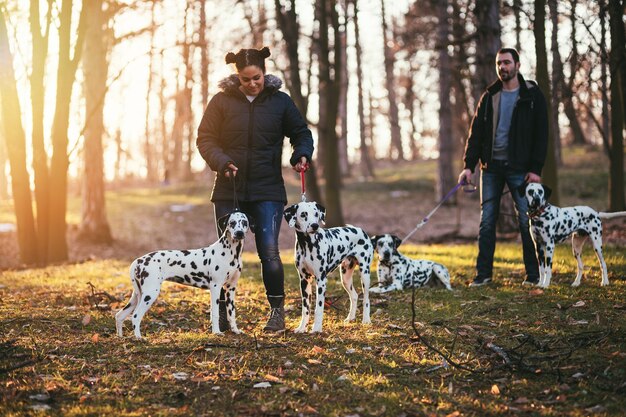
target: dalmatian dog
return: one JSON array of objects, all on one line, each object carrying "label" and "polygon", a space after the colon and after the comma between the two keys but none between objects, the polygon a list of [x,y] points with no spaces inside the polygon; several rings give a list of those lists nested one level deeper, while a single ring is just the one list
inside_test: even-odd
[{"label": "dalmatian dog", "polygon": [[218,301],[222,287],[226,292],[227,317],[231,330],[238,334],[242,332],[236,326],[234,298],[238,279],[242,269],[242,257],[244,237],[249,228],[253,229],[253,224],[249,223],[247,216],[243,212],[236,211],[219,219],[220,228],[225,231],[217,241],[208,247],[190,250],[164,250],[148,253],[134,260],[130,268],[130,275],[133,291],[129,301],[115,316],[117,335],[123,337],[123,321],[132,314],[132,322],[135,338],[141,339],[140,325],[143,317],[159,296],[163,281],[169,281],[209,290],[211,298],[211,317],[212,333],[221,334],[218,321],[219,311]]},{"label": "dalmatian dog", "polygon": [[602,287],[609,284],[606,264],[602,252],[602,226],[601,219],[607,219],[626,216],[626,212],[620,212],[610,213],[598,212],[587,206],[578,206],[563,208],[550,205],[547,201],[551,193],[550,187],[537,183],[530,183],[519,188],[518,192],[527,198],[529,209],[528,213],[531,233],[535,245],[539,266],[540,276],[538,286],[546,288],[551,284],[552,266],[555,244],[563,241],[571,234],[573,253],[577,261],[577,275],[571,286],[575,287],[580,285],[583,272],[583,264],[581,256],[583,245],[588,236],[591,241],[595,252],[599,261],[602,272]]},{"label": "dalmatian dog", "polygon": [[370,238],[362,229],[353,226],[337,227],[326,229],[321,227],[325,218],[325,208],[316,202],[302,202],[285,208],[284,217],[290,227],[295,227],[296,238],[295,251],[295,263],[300,279],[302,310],[301,322],[294,332],[299,333],[305,332],[310,318],[312,291],[312,282],[315,278],[317,291],[313,326],[310,333],[322,332],[325,295],[328,275],[341,265],[340,271],[343,286],[350,298],[350,310],[345,322],[355,321],[358,296],[353,284],[353,273],[357,264],[360,268],[363,293],[363,324],[371,324],[369,295],[370,277],[370,265],[373,258],[373,248]]},{"label": "dalmatian dog", "polygon": [[416,288],[426,286],[442,286],[452,291],[450,283],[450,275],[446,267],[440,264],[427,260],[415,260],[407,257],[398,252],[398,247],[403,241],[395,235],[387,234],[372,236],[372,241],[379,259],[377,271],[378,273],[378,287],[371,288],[369,292],[376,293],[384,293],[396,290],[401,290],[409,288]]}]

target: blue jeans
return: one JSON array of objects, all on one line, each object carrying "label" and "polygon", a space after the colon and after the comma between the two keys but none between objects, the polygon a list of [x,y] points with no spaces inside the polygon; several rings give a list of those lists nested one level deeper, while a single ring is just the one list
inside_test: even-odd
[{"label": "blue jeans", "polygon": [[[284,274],[283,265],[280,257],[278,241],[284,206],[283,202],[273,201],[260,201],[258,202],[248,202],[240,203],[240,210],[248,216],[255,225],[255,239],[258,255],[261,261],[262,267],[262,275],[267,295],[276,296],[284,296]],[[221,217],[232,212],[233,208],[232,202],[222,201],[214,201],[214,209],[217,231],[220,236],[223,232],[217,224],[217,220]]]},{"label": "blue jeans", "polygon": [[538,263],[533,242],[529,230],[529,221],[527,213],[528,208],[526,199],[515,190],[525,182],[525,172],[516,171],[508,167],[507,163],[503,161],[495,161],[490,163],[487,169],[481,170],[481,216],[478,240],[479,251],[476,264],[477,276],[481,278],[492,277],[494,256],[496,241],[496,225],[499,213],[500,203],[505,183],[511,192],[516,209],[523,248],[523,256],[527,279],[537,280],[539,276]]}]

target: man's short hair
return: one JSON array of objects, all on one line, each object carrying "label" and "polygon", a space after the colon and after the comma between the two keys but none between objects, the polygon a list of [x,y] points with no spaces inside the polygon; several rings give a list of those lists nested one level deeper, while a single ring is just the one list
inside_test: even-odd
[{"label": "man's short hair", "polygon": [[501,48],[497,53],[497,55],[499,54],[510,53],[513,58],[515,64],[519,62],[519,53],[515,48],[509,47],[503,47],[505,48]]}]

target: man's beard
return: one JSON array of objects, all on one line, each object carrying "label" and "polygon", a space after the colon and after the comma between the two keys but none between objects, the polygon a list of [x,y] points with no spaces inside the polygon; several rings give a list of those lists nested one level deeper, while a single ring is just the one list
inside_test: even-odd
[{"label": "man's beard", "polygon": [[515,70],[511,70],[513,71],[503,72],[499,72],[499,74],[498,74],[501,81],[505,82],[509,81],[517,76],[517,71]]}]

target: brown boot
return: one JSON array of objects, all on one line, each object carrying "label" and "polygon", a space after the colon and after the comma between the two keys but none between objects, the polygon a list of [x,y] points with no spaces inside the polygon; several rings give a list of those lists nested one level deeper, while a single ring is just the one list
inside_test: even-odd
[{"label": "brown boot", "polygon": [[284,296],[272,296],[268,295],[268,299],[270,303],[271,309],[269,318],[267,323],[263,329],[263,331],[270,333],[281,332],[285,332],[285,323],[284,300]]}]

